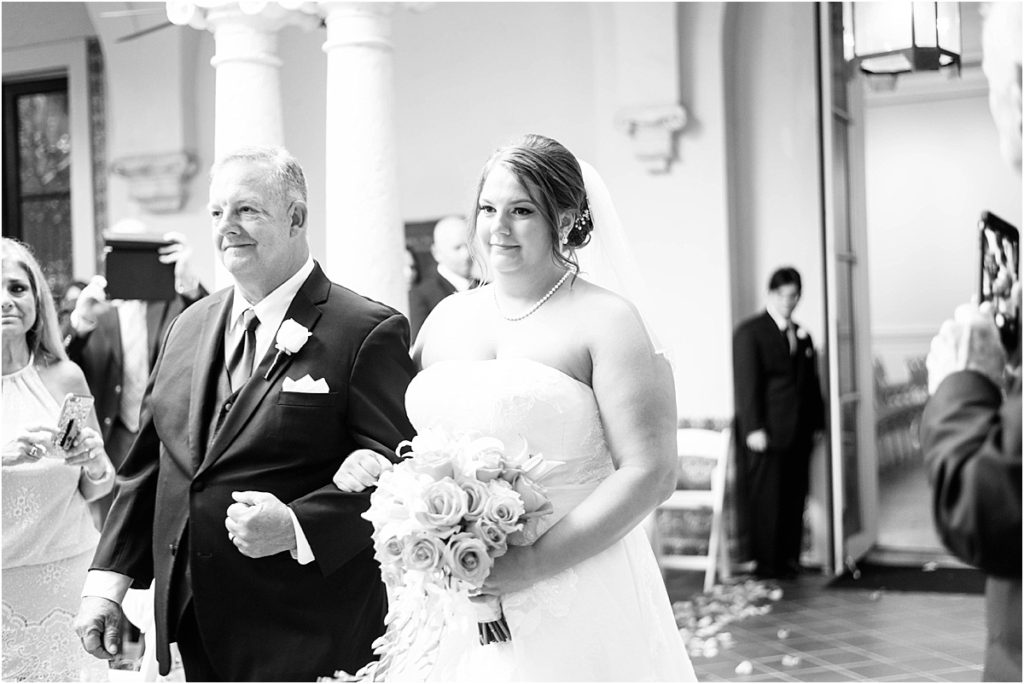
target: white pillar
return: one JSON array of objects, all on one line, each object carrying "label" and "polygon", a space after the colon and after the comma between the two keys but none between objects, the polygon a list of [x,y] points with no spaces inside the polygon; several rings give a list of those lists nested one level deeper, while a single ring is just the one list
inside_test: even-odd
[{"label": "white pillar", "polygon": [[211,31],[215,36],[216,52],[210,63],[216,70],[215,116],[215,158],[244,145],[284,145],[279,71],[282,63],[277,53],[277,32],[287,25],[298,25],[310,29],[320,24],[313,5],[292,0],[279,3],[262,0],[242,0],[238,2],[223,0],[170,0],[167,4],[167,15],[172,22]]},{"label": "white pillar", "polygon": [[[236,2],[225,0],[170,0],[167,4],[167,16],[174,23],[214,33],[216,50],[211,62],[216,72],[214,159],[241,146],[256,145],[285,146],[280,88],[280,68],[282,63],[277,53],[277,32],[285,26],[298,25],[308,30],[320,24],[316,6],[311,3],[288,0],[279,3],[262,0],[243,0]],[[218,262],[215,266],[215,287],[220,288],[231,283],[230,277]]]},{"label": "white pillar", "polygon": [[404,254],[404,231],[398,204],[396,138],[393,111],[394,106],[393,57],[391,41],[391,3],[347,2],[320,2],[320,7],[326,21],[327,40],[322,48],[327,55],[326,150],[326,250],[324,267],[331,279],[406,313],[408,309],[406,281],[403,274]]}]

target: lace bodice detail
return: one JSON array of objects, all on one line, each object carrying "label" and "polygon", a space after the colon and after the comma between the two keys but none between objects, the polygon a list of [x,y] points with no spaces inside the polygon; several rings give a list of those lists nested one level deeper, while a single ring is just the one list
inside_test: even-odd
[{"label": "lace bodice detail", "polygon": [[445,361],[433,364],[415,377],[406,395],[407,412],[416,430],[440,428],[450,432],[473,432],[499,438],[512,448],[525,438],[531,453],[542,453],[545,459],[566,463],[544,481],[548,489],[598,484],[614,470],[594,394],[592,388],[557,369],[529,359],[497,359],[473,361]]}]

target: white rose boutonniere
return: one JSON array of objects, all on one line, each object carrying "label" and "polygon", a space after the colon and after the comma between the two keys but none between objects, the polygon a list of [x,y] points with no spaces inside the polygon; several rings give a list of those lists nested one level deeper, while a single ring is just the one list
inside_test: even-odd
[{"label": "white rose boutonniere", "polygon": [[275,339],[275,347],[278,352],[263,379],[267,380],[278,364],[282,354],[292,355],[301,350],[312,333],[305,327],[292,319],[287,319],[280,326]]}]

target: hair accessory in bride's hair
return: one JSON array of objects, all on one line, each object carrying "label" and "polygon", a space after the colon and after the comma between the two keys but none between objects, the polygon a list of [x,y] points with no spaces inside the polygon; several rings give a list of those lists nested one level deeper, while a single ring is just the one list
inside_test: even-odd
[{"label": "hair accessory in bride's hair", "polygon": [[582,205],[574,220],[571,228],[567,234],[563,237],[563,244],[573,247],[581,247],[589,241],[590,234],[594,227],[593,221],[588,201],[585,196]]}]

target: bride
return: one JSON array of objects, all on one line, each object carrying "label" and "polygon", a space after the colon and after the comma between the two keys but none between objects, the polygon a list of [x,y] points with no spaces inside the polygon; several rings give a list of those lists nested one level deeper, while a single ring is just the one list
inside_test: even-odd
[{"label": "bride", "polygon": [[[599,178],[585,184],[580,164],[566,148],[552,139],[532,134],[497,151],[485,164],[478,188],[477,213],[470,218],[470,244],[484,251],[493,283],[443,299],[426,321],[411,352],[420,370],[405,395],[408,414],[416,429],[472,430],[512,442],[521,438],[547,459],[566,463],[543,482],[555,510],[543,520],[539,538],[532,545],[512,547],[497,560],[481,592],[499,596],[513,638],[508,642],[481,646],[477,639],[475,614],[468,608],[448,620],[430,680],[656,680],[696,680],[678,631],[659,569],[640,523],[675,488],[676,414],[673,378],[667,360],[655,350],[639,311],[623,297],[581,278],[576,253],[601,232],[617,221]],[[360,489],[376,481],[384,460],[364,453],[346,460],[334,481],[344,489]]]}]

